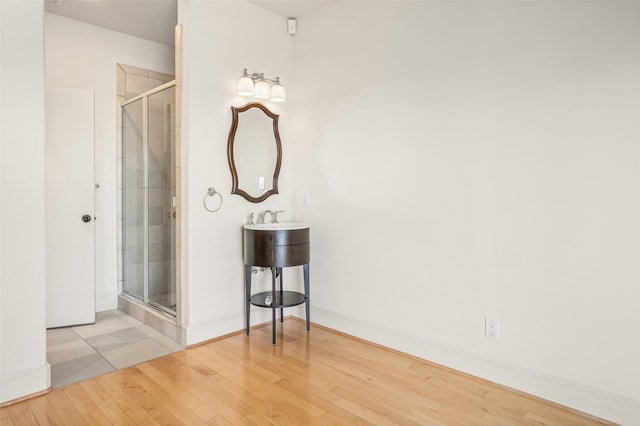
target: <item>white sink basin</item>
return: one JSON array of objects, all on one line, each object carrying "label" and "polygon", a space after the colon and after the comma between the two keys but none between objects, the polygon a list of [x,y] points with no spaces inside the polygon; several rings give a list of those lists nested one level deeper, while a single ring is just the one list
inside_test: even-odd
[{"label": "white sink basin", "polygon": [[290,230],[305,229],[309,228],[310,225],[299,222],[285,222],[281,223],[272,223],[244,225],[244,228],[250,230]]}]

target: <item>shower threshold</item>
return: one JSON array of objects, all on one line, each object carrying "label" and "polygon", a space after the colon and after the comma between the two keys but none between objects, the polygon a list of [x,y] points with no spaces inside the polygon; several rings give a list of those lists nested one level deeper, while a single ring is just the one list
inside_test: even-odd
[{"label": "shower threshold", "polygon": [[120,294],[118,298],[118,309],[159,332],[169,338],[182,345],[185,334],[182,328],[178,325],[175,311],[167,312],[167,308],[161,309],[161,305],[150,303],[146,304],[126,294]]},{"label": "shower threshold", "polygon": [[147,303],[153,307],[164,312],[165,313],[170,315],[174,317],[176,316],[176,306],[175,304],[171,305],[167,305],[167,304],[151,300]]}]

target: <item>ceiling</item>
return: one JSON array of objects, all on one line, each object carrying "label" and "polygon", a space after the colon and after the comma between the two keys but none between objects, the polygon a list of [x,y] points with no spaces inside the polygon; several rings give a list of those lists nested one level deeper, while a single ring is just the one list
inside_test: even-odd
[{"label": "ceiling", "polygon": [[268,10],[269,10],[285,18],[298,18],[311,11],[319,8],[333,2],[334,1],[300,0],[295,1],[291,0],[278,1],[270,0],[248,0],[249,2]]},{"label": "ceiling", "polygon": [[[46,0],[46,11],[52,13],[98,26],[171,46],[174,46],[174,28],[177,22],[177,0]],[[282,1],[264,0],[248,0],[249,2],[287,18],[292,17],[298,18],[309,12],[333,1],[299,0],[286,0]]]}]

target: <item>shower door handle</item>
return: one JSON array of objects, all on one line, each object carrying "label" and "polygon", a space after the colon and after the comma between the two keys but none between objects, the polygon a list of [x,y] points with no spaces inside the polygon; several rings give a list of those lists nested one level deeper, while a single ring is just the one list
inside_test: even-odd
[{"label": "shower door handle", "polygon": [[91,216],[89,215],[83,215],[82,217],[82,221],[85,223],[87,223],[91,221]]}]

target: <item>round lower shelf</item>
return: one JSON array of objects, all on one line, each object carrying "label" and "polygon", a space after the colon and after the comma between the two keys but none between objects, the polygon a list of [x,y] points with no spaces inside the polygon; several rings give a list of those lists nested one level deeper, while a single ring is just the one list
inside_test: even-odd
[{"label": "round lower shelf", "polygon": [[266,298],[272,296],[272,291],[263,292],[252,295],[250,301],[252,305],[268,308],[282,308],[300,305],[306,301],[306,296],[302,293],[291,291],[276,291],[275,304],[272,303],[268,304],[265,301]]}]

